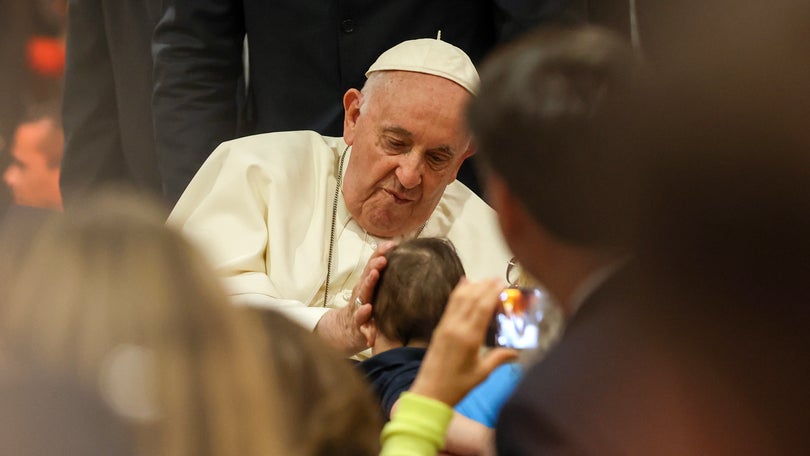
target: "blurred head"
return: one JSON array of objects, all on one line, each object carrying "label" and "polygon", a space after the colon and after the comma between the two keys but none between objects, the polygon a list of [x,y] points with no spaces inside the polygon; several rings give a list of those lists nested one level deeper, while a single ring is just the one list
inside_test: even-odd
[{"label": "blurred head", "polygon": [[61,210],[62,202],[59,186],[60,166],[63,148],[63,135],[60,118],[57,109],[44,109],[31,112],[16,129],[11,150],[12,160],[3,175],[4,181],[13,194],[15,203],[19,205]]},{"label": "blurred head", "polygon": [[603,117],[607,107],[622,103],[623,97],[639,80],[639,64],[628,43],[607,30],[593,27],[541,29],[494,53],[483,65],[479,96],[471,101],[467,114],[480,152],[479,164],[489,202],[497,212],[505,240],[526,269],[546,285],[563,306],[581,280],[598,268],[623,255],[632,230],[634,208],[632,199],[634,159],[605,143],[608,137]]},{"label": "blurred head", "polygon": [[109,191],[97,199],[87,201],[43,227],[0,310],[0,324],[3,346],[14,355],[47,370],[66,373],[91,386],[101,385],[102,394],[117,410],[144,429],[143,454],[195,455],[282,454],[279,441],[273,430],[279,427],[274,372],[266,367],[261,331],[229,305],[217,279],[205,261],[182,236],[164,225],[165,213],[155,204],[148,204],[136,198]]},{"label": "blurred head", "polygon": [[[672,21],[671,48],[660,60],[654,83],[612,113],[617,127],[630,125],[634,135],[617,146],[638,151],[645,159],[640,179],[637,263],[643,274],[636,282],[648,289],[639,310],[656,334],[643,340],[647,349],[656,348],[658,338],[667,342],[655,359],[677,362],[690,381],[678,386],[677,406],[693,412],[686,416],[674,410],[665,417],[666,430],[678,435],[693,426],[707,451],[684,449],[681,453],[726,454],[806,454],[810,445],[806,426],[810,413],[810,338],[806,327],[810,317],[810,198],[810,59],[810,3],[791,1],[735,3],[724,1],[703,2],[699,19],[692,8],[669,4],[680,13],[666,15]],[[626,435],[646,435],[662,433],[640,432],[635,424]],[[657,451],[637,448],[625,452],[651,454]],[[672,398],[673,387],[660,394]],[[686,18],[698,19],[680,28]]]},{"label": "blurred head", "polygon": [[624,212],[614,186],[621,183],[626,159],[608,152],[604,147],[600,115],[606,106],[620,99],[637,81],[638,63],[629,45],[611,32],[593,27],[542,29],[497,52],[484,64],[480,95],[469,106],[469,121],[479,147],[484,177],[498,178],[520,202],[534,220],[560,240],[578,245],[601,247],[616,244],[624,234],[617,213]]},{"label": "blurred head", "polygon": [[[743,303],[760,303],[767,312],[783,315],[790,301],[802,302],[790,312],[808,308],[800,299],[789,295],[802,291],[805,301],[810,295],[810,240],[805,234],[810,226],[810,133],[810,61],[804,58],[810,50],[810,9],[806,2],[781,1],[741,6],[729,15],[729,2],[723,1],[706,10],[711,14],[677,37],[682,46],[672,51],[660,68],[656,83],[637,95],[626,111],[633,119],[632,127],[638,132],[626,146],[649,151],[641,181],[642,186],[638,255],[662,269],[657,275],[674,286],[693,293],[697,287],[734,297],[735,314],[744,308]],[[777,321],[775,314],[761,320]]]},{"label": "blurred head", "polygon": [[384,338],[395,345],[405,346],[411,343],[427,344],[442,315],[451,293],[465,273],[463,267],[452,243],[448,240],[436,238],[416,238],[402,243],[386,254],[387,264],[380,276],[372,299],[373,307],[372,319],[362,329],[370,346],[374,346],[377,338]]},{"label": "blurred head", "polygon": [[268,340],[270,349],[267,359],[274,370],[284,373],[279,378],[278,388],[283,393],[285,415],[284,426],[291,454],[318,456],[328,456],[340,454],[353,455],[377,455],[380,450],[379,436],[382,426],[379,410],[368,386],[344,356],[323,343],[318,337],[279,313],[265,309],[248,309],[260,321],[267,333],[273,336]]},{"label": "blurred head", "polygon": [[[363,90],[350,89],[344,96],[344,139],[353,149],[347,166],[342,190],[348,210],[363,229],[378,237],[394,237],[410,232],[426,222],[438,203],[447,185],[454,181],[462,162],[474,152],[464,119],[464,107],[471,97],[470,85],[477,81],[477,74],[468,57],[456,48],[436,40],[414,40],[417,46],[425,41],[434,47],[455,57],[454,62],[461,60],[458,69],[454,66],[445,71],[433,71],[436,65],[442,70],[443,62],[419,60],[415,68],[411,63],[412,55],[395,53],[390,62],[385,53],[372,67]],[[460,77],[446,75],[460,71]]]}]

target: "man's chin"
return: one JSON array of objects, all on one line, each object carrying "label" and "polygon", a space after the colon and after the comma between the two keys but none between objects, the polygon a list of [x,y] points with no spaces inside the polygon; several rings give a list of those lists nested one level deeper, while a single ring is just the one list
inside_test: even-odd
[{"label": "man's chin", "polygon": [[404,222],[390,218],[386,218],[382,220],[369,219],[364,221],[357,221],[364,230],[373,236],[380,238],[392,238],[401,236],[415,229],[420,225],[412,226],[413,224]]}]

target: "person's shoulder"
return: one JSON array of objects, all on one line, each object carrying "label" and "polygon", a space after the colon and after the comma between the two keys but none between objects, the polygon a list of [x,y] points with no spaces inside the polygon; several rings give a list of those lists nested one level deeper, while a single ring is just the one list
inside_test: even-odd
[{"label": "person's shoulder", "polygon": [[425,235],[446,237],[452,241],[461,259],[468,277],[474,280],[479,280],[487,277],[502,276],[512,255],[502,235],[496,213],[490,206],[463,184],[457,181],[447,186],[443,196],[430,218],[425,231]]},{"label": "person's shoulder", "polygon": [[342,138],[325,136],[310,130],[296,130],[294,131],[284,131],[261,133],[238,138],[222,143],[232,148],[258,148],[260,149],[272,146],[305,147],[334,147],[343,141]]},{"label": "person's shoulder", "polygon": [[494,211],[481,197],[476,194],[460,181],[456,180],[447,186],[440,202],[441,205],[454,210],[462,209],[466,211],[474,211],[477,213],[482,213],[493,216],[496,215]]},{"label": "person's shoulder", "polygon": [[299,163],[315,163],[320,160],[331,163],[334,159],[346,146],[342,138],[323,136],[314,131],[304,130],[289,131],[262,133],[238,138],[224,142],[219,146],[213,155],[228,157],[228,160],[258,164],[263,164],[284,162]]},{"label": "person's shoulder", "polygon": [[500,237],[500,231],[497,221],[497,213],[485,201],[462,183],[457,180],[446,187],[445,191],[431,218],[432,221],[447,230],[444,234],[455,233],[468,233],[475,236],[482,235]]}]

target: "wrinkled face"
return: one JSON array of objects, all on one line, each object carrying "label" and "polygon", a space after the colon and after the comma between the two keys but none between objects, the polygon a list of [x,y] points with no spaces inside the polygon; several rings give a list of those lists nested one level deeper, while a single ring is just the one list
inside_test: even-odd
[{"label": "wrinkled face", "polygon": [[50,167],[45,154],[41,149],[53,126],[46,120],[23,124],[17,129],[11,152],[13,160],[6,170],[3,175],[4,181],[12,192],[16,204],[20,205],[53,209],[61,209],[62,203],[59,187],[59,166]]},{"label": "wrinkled face", "polygon": [[472,154],[471,142],[464,120],[464,107],[470,96],[462,87],[441,77],[411,72],[389,71],[371,75],[378,79],[369,84],[364,94],[352,89],[344,97],[345,118],[344,125],[344,139],[352,148],[352,154],[347,166],[343,187],[343,194],[349,211],[362,228],[374,236],[383,237],[399,236],[417,228],[426,222],[441,198],[446,186],[453,181],[463,160]]}]

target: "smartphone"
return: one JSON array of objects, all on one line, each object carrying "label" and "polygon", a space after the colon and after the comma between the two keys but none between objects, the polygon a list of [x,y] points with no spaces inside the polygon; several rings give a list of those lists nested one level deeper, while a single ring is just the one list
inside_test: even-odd
[{"label": "smartphone", "polygon": [[522,287],[511,287],[503,289],[499,297],[499,302],[490,325],[487,337],[487,345],[495,347],[504,347],[522,350],[537,348],[540,335],[541,323],[544,317],[544,310],[547,305],[547,297],[542,289]]}]

